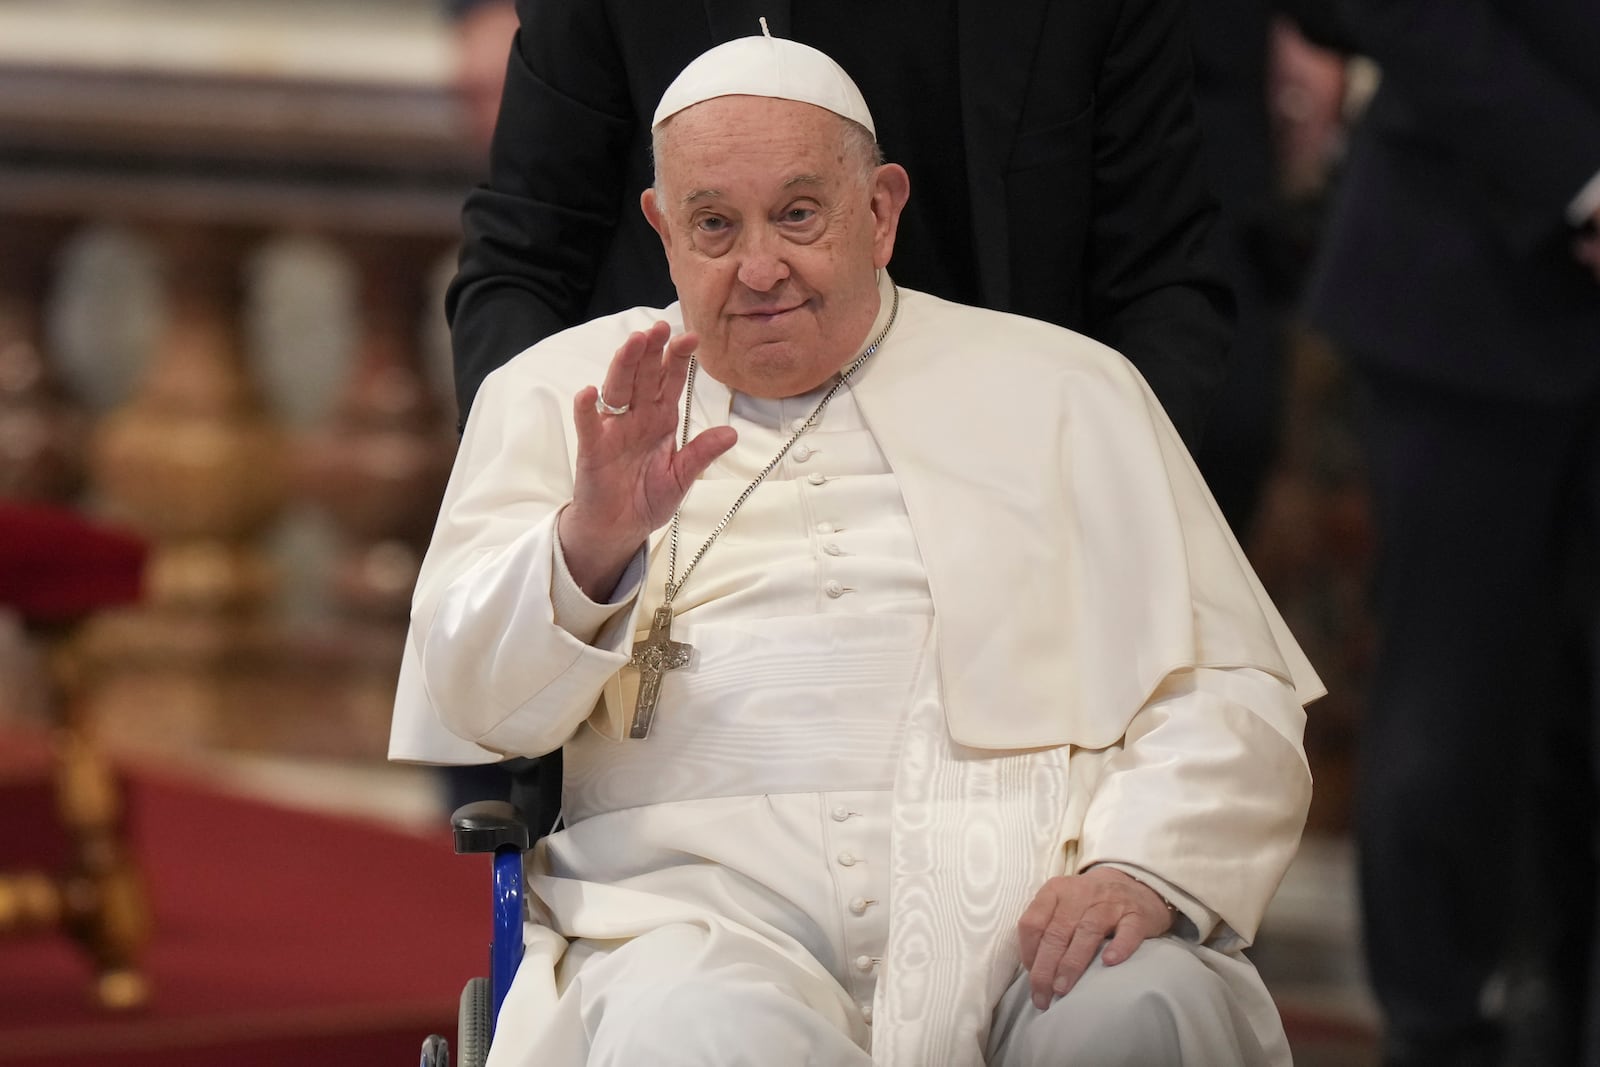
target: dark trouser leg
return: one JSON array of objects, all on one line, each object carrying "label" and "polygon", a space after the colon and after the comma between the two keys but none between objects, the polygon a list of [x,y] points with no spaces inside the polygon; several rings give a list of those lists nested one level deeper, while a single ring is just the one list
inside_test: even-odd
[{"label": "dark trouser leg", "polygon": [[1195,457],[1208,485],[1237,539],[1248,545],[1267,479],[1280,453],[1288,359],[1282,314],[1272,305],[1253,264],[1243,249],[1229,242],[1225,259],[1234,280],[1239,314],[1229,374],[1213,400],[1202,443]]},{"label": "dark trouser leg", "polygon": [[560,814],[563,771],[562,751],[558,749],[541,757],[512,760],[506,764],[512,778],[511,801],[524,814],[535,839],[552,832]]},{"label": "dark trouser leg", "polygon": [[1370,977],[1387,1021],[1395,1062],[1494,1063],[1499,1028],[1482,1010],[1485,986],[1502,968],[1513,928],[1518,872],[1541,850],[1530,847],[1525,810],[1531,753],[1554,721],[1577,710],[1558,706],[1551,689],[1556,572],[1576,421],[1574,415],[1476,400],[1388,379],[1373,379],[1368,451],[1382,551],[1375,587],[1380,644],[1362,739],[1357,827],[1361,850],[1360,877]]},{"label": "dark trouser leg", "polygon": [[1589,758],[1593,722],[1580,711],[1589,705],[1586,685],[1580,674],[1588,653],[1563,641],[1559,650],[1563,659],[1554,678],[1553,707],[1577,713],[1557,716],[1531,757],[1524,863],[1518,867],[1518,896],[1514,899],[1505,989],[1506,1064],[1547,1064],[1556,1067],[1578,1063],[1583,1040],[1595,888],[1594,853],[1584,846],[1593,830],[1594,778]]},{"label": "dark trouser leg", "polygon": [[536,838],[549,833],[559,813],[562,772],[561,751],[556,751],[539,758],[516,758],[493,764],[440,768],[446,783],[448,810],[452,811],[465,804],[481,800],[508,800],[522,812]]},{"label": "dark trouser leg", "polygon": [[501,764],[479,764],[472,765],[440,767],[439,773],[444,782],[446,810],[451,812],[466,804],[483,800],[505,800],[509,798],[511,787],[511,780]]},{"label": "dark trouser leg", "polygon": [[[1600,804],[1600,397],[1591,404],[1587,422],[1586,465],[1580,476],[1584,521],[1578,531],[1576,561],[1568,588],[1572,616],[1582,636],[1580,662],[1585,697],[1589,708],[1591,775],[1588,799],[1592,805]],[[1586,1031],[1583,1064],[1600,1064],[1600,813],[1591,807],[1588,824],[1590,849],[1586,855],[1590,894],[1587,929],[1575,926],[1568,935],[1588,949],[1588,978],[1581,1003]],[[1571,834],[1567,834],[1568,847],[1574,847]]]},{"label": "dark trouser leg", "polygon": [[1573,423],[1576,432],[1563,474],[1552,653],[1558,659],[1552,677],[1553,707],[1560,712],[1534,752],[1529,779],[1528,861],[1514,908],[1518,920],[1508,968],[1506,1064],[1600,1064],[1600,1047],[1591,1035],[1597,1020],[1590,1009],[1592,961],[1600,959],[1595,950],[1597,890],[1597,785],[1600,781],[1600,749],[1596,749],[1600,661],[1600,400],[1593,400]]}]

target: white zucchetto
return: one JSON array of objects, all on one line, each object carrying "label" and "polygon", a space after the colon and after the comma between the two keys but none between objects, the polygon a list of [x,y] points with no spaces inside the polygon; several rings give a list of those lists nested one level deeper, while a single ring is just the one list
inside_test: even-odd
[{"label": "white zucchetto", "polygon": [[718,97],[740,95],[792,100],[818,106],[857,123],[876,136],[874,122],[859,89],[845,71],[823,52],[795,41],[757,35],[726,42],[706,51],[686,66],[665,91],[652,120],[652,130],[673,115],[696,104]]}]

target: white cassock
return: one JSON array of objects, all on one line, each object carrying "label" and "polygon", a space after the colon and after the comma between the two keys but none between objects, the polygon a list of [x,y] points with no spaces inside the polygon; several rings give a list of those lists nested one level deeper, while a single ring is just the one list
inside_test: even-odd
[{"label": "white cassock", "polygon": [[[564,572],[553,530],[572,483],[571,396],[602,377],[626,334],[664,318],[681,329],[677,307],[628,311],[549,338],[493,375],[474,409],[418,587],[391,742],[391,758],[440,763],[482,762],[566,746],[565,830],[547,840],[530,864],[529,951],[499,1023],[492,1064],[708,1063],[706,1047],[731,1049],[725,1063],[779,1061],[739,1048],[744,1025],[771,1008],[769,1035],[808,1025],[806,1063],[979,1064],[997,1051],[994,1009],[1017,979],[1016,919],[1047,877],[1111,862],[1155,885],[1185,913],[1186,949],[1226,989],[1258,1062],[1288,1061],[1271,999],[1242,955],[1297,845],[1309,797],[1301,708],[1321,687],[1222,524],[1183,448],[1139,376],[1114,352],[1071,332],[902,290],[899,317],[886,340],[744,506],[678,595],[672,637],[695,647],[689,667],[666,675],[650,738],[626,741],[637,675],[621,668],[663,595],[667,557],[662,533],[628,570],[611,605],[589,604]],[[773,401],[737,396],[700,374],[690,432],[732,423],[740,442],[698,481],[685,502],[679,568],[822,394]],[[700,986],[677,980],[690,960],[712,976],[775,976],[785,995],[721,1023],[683,999]],[[621,1045],[641,1032],[660,1044],[647,1059]],[[628,1037],[597,1028],[607,1014],[632,1020]]]}]

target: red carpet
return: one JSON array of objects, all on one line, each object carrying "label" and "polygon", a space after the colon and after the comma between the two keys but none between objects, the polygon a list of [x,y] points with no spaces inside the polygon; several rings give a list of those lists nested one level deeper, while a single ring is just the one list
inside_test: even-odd
[{"label": "red carpet", "polygon": [[[135,846],[154,898],[155,930],[145,958],[153,993],[150,1006],[133,1015],[113,1016],[87,1003],[87,964],[65,938],[44,935],[0,940],[0,1064],[36,1067],[217,1067],[278,1067],[286,1063],[356,1067],[399,1067],[416,1063],[421,1040],[430,1030],[453,1035],[459,990],[467,977],[485,972],[490,910],[490,876],[486,857],[453,855],[447,826],[427,841],[363,821],[320,817],[221,794],[176,778],[136,771],[130,781]],[[47,822],[48,796],[13,785],[0,790],[0,864],[11,866]]]}]

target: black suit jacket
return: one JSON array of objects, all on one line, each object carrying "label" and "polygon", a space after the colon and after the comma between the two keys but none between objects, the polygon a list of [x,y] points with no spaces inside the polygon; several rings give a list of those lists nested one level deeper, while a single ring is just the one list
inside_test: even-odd
[{"label": "black suit jacket", "polygon": [[[903,5],[903,33],[882,37],[859,33],[853,54],[831,53],[846,70],[897,70],[935,33],[953,33],[961,105],[942,127],[948,139],[933,155],[952,163],[911,173],[913,210],[935,184],[957,183],[970,203],[970,232],[952,236],[937,218],[903,229],[891,269],[900,282],[950,298],[1030,315],[1081,330],[1122,351],[1142,370],[1191,445],[1198,436],[1207,399],[1224,374],[1232,302],[1204,244],[1214,211],[1199,167],[1188,41],[1181,0],[950,0],[955,27],[918,16],[927,6],[905,0],[873,0]],[[486,373],[539,338],[602,313],[675,299],[659,242],[642,217],[637,196],[651,180],[648,124],[662,91],[691,58],[718,42],[758,32],[758,15],[780,36],[789,36],[792,0],[518,0],[522,28],[512,51],[487,182],[466,199],[461,265],[447,296],[463,415]],[[948,256],[965,247],[974,261],[957,291],[921,283],[928,257]],[[882,132],[887,112],[918,107],[919,99],[868,99]]]},{"label": "black suit jacket", "polygon": [[1352,358],[1387,372],[1460,390],[1538,402],[1569,402],[1600,386],[1600,287],[1569,251],[1573,232],[1563,213],[1582,186],[1600,170],[1600,2],[1588,0],[1345,0],[1341,15],[1359,47],[1380,63],[1384,76],[1351,151],[1310,302],[1311,317],[1341,342]]}]

